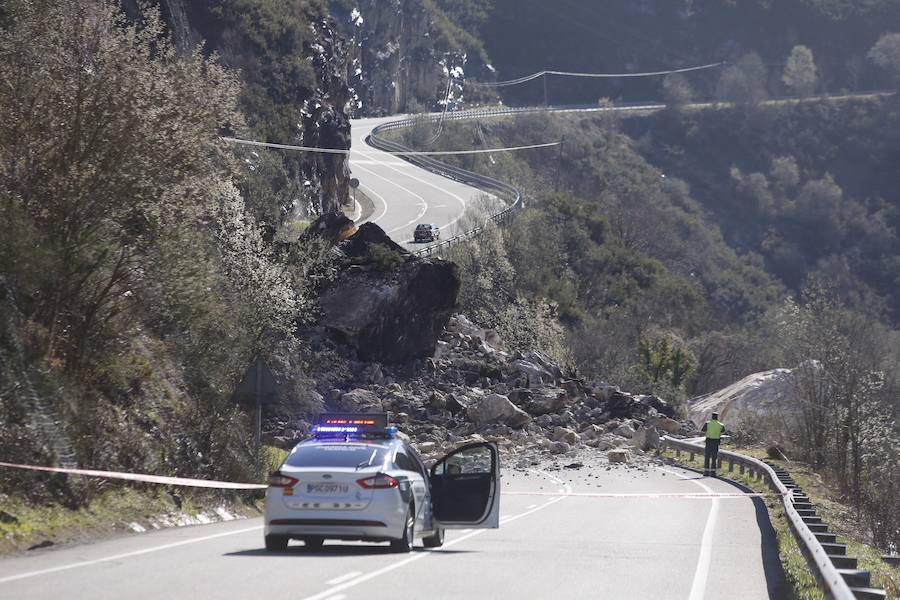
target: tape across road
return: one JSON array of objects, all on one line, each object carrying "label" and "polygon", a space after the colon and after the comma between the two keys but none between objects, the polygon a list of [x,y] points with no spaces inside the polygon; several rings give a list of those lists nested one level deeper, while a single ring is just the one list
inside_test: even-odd
[{"label": "tape across road", "polygon": [[136,474],[95,470],[58,468],[0,462],[1,467],[75,475],[93,477],[98,477],[170,485],[219,489],[251,490],[266,489],[267,485],[263,484],[241,483],[151,475],[147,474]]},{"label": "tape across road", "polygon": [[768,493],[705,493],[701,492],[695,493],[614,493],[592,492],[581,493],[577,492],[534,492],[519,491],[515,492],[501,492],[505,495],[530,496],[553,496],[603,498],[640,498],[659,499],[676,498],[699,499],[720,499],[780,496],[780,494]]}]

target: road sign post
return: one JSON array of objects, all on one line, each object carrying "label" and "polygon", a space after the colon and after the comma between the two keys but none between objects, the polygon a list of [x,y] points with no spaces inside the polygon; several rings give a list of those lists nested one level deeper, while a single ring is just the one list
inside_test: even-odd
[{"label": "road sign post", "polygon": [[257,465],[259,466],[261,451],[262,406],[265,401],[271,401],[276,396],[277,386],[274,377],[263,357],[258,355],[255,359],[254,363],[246,372],[234,394],[235,399],[244,400],[252,399],[255,416],[254,449],[255,449]]}]

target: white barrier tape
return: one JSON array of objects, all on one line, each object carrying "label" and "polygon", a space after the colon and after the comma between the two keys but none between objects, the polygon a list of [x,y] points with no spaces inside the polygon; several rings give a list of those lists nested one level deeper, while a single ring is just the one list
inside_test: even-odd
[{"label": "white barrier tape", "polygon": [[116,472],[94,470],[58,468],[0,462],[0,467],[68,474],[74,475],[115,479],[170,485],[220,489],[251,490],[266,489],[267,485],[261,484],[239,483],[196,479]]},{"label": "white barrier tape", "polygon": [[564,492],[503,492],[504,495],[530,496],[561,496],[603,498],[639,498],[660,499],[675,498],[698,499],[723,499],[780,496],[780,494],[768,493],[648,493],[596,493],[592,492],[584,493],[572,492],[568,493]]}]

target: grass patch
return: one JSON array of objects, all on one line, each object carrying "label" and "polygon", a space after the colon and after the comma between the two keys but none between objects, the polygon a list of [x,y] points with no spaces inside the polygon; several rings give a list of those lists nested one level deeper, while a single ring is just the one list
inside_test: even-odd
[{"label": "grass patch", "polygon": [[[882,559],[883,552],[869,545],[863,532],[864,528],[859,525],[859,516],[853,508],[844,504],[826,484],[822,476],[809,465],[799,462],[769,459],[789,472],[793,479],[806,493],[815,506],[817,513],[829,526],[829,531],[838,535],[839,542],[847,545],[847,555],[858,557],[858,568],[870,571],[872,575],[872,586],[885,588],[889,598],[900,598],[900,570],[885,563]],[[765,450],[758,448],[738,448],[738,452],[760,458],[765,455]]]},{"label": "grass patch", "polygon": [[[0,519],[0,555],[22,552],[38,545],[53,545],[88,542],[113,535],[176,526],[205,523],[223,519],[215,511],[223,509],[235,517],[257,517],[261,511],[261,493],[251,491],[241,492],[180,488],[147,484],[122,484],[114,483],[83,506],[74,510],[59,504],[35,505],[14,497],[0,496],[0,509],[10,517]],[[268,454],[277,461],[275,452]]]}]

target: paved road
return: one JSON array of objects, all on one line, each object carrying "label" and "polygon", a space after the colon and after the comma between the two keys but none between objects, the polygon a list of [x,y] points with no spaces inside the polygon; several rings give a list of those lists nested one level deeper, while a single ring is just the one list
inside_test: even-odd
[{"label": "paved road", "polygon": [[414,226],[419,223],[432,223],[440,226],[442,240],[457,234],[457,225],[467,206],[483,193],[475,188],[435,175],[388,153],[369,146],[364,140],[375,126],[402,117],[394,116],[382,118],[352,120],[352,149],[350,155],[350,167],[352,175],[360,180],[362,189],[374,203],[374,211],[369,220],[378,224],[396,241],[414,250],[425,246],[420,244],[411,244]]},{"label": "paved road", "polygon": [[600,463],[576,471],[504,472],[501,529],[448,532],[446,546],[433,552],[419,548],[407,555],[390,554],[384,545],[328,542],[322,551],[306,552],[301,543],[293,543],[285,555],[264,552],[260,519],[137,534],[88,545],[35,552],[33,556],[0,559],[0,599],[289,598],[296,600],[345,600],[399,597],[447,599],[608,598],[760,599],[781,597],[782,574],[773,537],[760,499],[610,498],[553,496],[562,490],[583,493],[735,492],[735,488],[720,480],[700,479],[694,473],[652,466],[645,471]]}]

